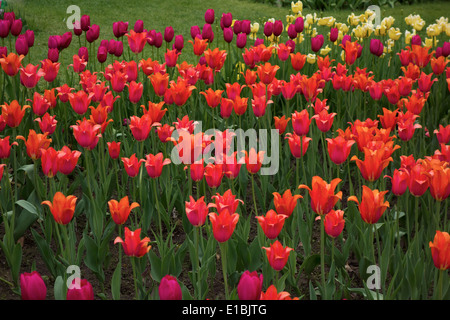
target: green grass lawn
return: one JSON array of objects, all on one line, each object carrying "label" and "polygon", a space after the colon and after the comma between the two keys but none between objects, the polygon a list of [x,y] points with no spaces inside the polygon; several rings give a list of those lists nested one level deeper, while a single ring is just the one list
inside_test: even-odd
[{"label": "green grass lawn", "polygon": [[[47,54],[47,42],[50,35],[61,34],[68,31],[65,20],[71,15],[66,12],[68,6],[76,3],[81,9],[81,14],[91,15],[91,23],[100,25],[100,39],[113,39],[112,24],[116,21],[128,21],[131,29],[137,19],[144,20],[144,28],[164,32],[165,26],[172,25],[176,34],[183,34],[185,41],[185,46],[190,50],[184,50],[183,59],[192,62],[193,55],[191,45],[186,41],[190,40],[190,26],[195,25],[204,26],[204,12],[210,8],[215,9],[217,21],[224,12],[231,12],[234,19],[247,19],[261,23],[269,18],[281,19],[285,24],[286,15],[290,14],[290,7],[280,7],[248,1],[238,0],[228,0],[224,1],[216,0],[182,0],[174,1],[136,0],[132,1],[114,0],[79,0],[75,2],[71,0],[8,0],[9,8],[13,8],[25,20],[27,28],[35,30],[36,40],[32,53],[34,63],[45,58]],[[450,1],[431,1],[424,3],[408,6],[404,5],[382,8],[382,17],[391,16],[395,18],[395,26],[404,28],[404,17],[410,14],[420,14],[427,24],[433,23],[438,18],[450,12]],[[316,12],[320,16],[334,16],[338,22],[346,22],[351,10]],[[65,52],[62,63],[66,65],[71,62],[71,57],[78,49],[78,45],[70,47],[69,52]],[[304,15],[314,12],[305,8],[303,12]],[[145,54],[150,53],[151,48],[147,48]],[[262,36],[262,25],[259,32]],[[79,41],[74,37],[73,42]],[[361,14],[362,10],[354,14]]]}]

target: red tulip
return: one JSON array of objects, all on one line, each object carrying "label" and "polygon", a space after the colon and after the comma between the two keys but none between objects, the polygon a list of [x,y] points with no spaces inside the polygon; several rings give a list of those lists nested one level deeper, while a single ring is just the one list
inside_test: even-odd
[{"label": "red tulip", "polygon": [[335,238],[339,236],[342,232],[345,224],[345,221],[343,217],[344,213],[344,211],[340,210],[332,210],[327,214],[325,215],[324,222],[324,228],[326,233],[331,237]]},{"label": "red tulip", "polygon": [[85,117],[82,121],[77,119],[77,124],[70,127],[73,129],[74,136],[77,141],[80,145],[80,146],[89,150],[94,149],[98,142],[101,135],[99,132],[101,128],[101,125],[94,125],[89,121]]},{"label": "red tulip", "polygon": [[142,159],[138,160],[135,154],[133,154],[130,158],[122,157],[121,159],[124,165],[125,170],[130,177],[136,177],[139,173],[140,167],[143,162],[146,160]]},{"label": "red tulip", "polygon": [[[85,279],[74,279],[67,291],[66,300],[94,300],[94,294],[92,285]],[[79,286],[76,286],[78,282]]]},{"label": "red tulip", "polygon": [[222,164],[216,164],[210,163],[205,167],[204,171],[204,175],[207,183],[209,187],[214,188],[218,188],[220,185],[222,181],[224,174],[224,165]]},{"label": "red tulip", "polygon": [[63,147],[57,154],[57,159],[58,163],[57,165],[59,172],[60,172],[65,175],[68,175],[72,173],[76,166],[79,158],[81,156],[81,152],[76,150],[72,151],[69,147],[65,146],[63,146]]},{"label": "red tulip", "polygon": [[226,209],[220,210],[219,214],[213,212],[208,214],[212,225],[213,233],[215,239],[219,242],[226,242],[232,235],[235,229],[237,223],[239,219],[239,214],[235,213],[231,214],[227,207]]},{"label": "red tulip", "polygon": [[430,247],[434,265],[440,270],[446,270],[450,268],[450,237],[449,233],[437,230],[434,238],[433,242],[429,241],[429,247]]},{"label": "red tulip", "polygon": [[149,236],[142,239],[140,238],[141,230],[140,228],[134,231],[130,231],[129,227],[125,227],[125,234],[124,241],[122,238],[118,237],[114,240],[114,244],[121,243],[123,248],[124,252],[127,256],[140,258],[147,254],[152,247],[148,244],[150,241]]},{"label": "red tulip", "polygon": [[294,132],[295,133],[288,133],[285,135],[285,139],[288,139],[288,142],[290,150],[292,154],[295,158],[300,158],[304,156],[308,148],[309,144],[309,143],[312,139],[303,135],[303,136],[298,135]]},{"label": "red tulip", "polygon": [[136,54],[141,53],[144,48],[144,47],[147,42],[147,33],[145,32],[140,32],[140,33],[133,31],[135,30],[130,30],[125,36],[127,37],[129,46],[131,51]]},{"label": "red tulip", "polygon": [[289,257],[290,252],[294,250],[293,248],[287,247],[283,247],[281,243],[277,240],[272,244],[271,243],[270,247],[262,247],[266,252],[267,257],[270,265],[273,269],[277,271],[281,271],[284,267],[286,264]]},{"label": "red tulip", "polygon": [[7,159],[10,157],[11,149],[12,146],[15,145],[17,146],[18,144],[17,142],[13,142],[11,145],[9,141],[10,136],[8,136],[4,138],[0,138],[0,159]]},{"label": "red tulip", "polygon": [[273,210],[269,210],[266,214],[266,216],[255,216],[262,229],[267,238],[274,239],[278,236],[282,229],[285,221],[289,217],[283,214],[278,214]]},{"label": "red tulip", "polygon": [[407,170],[403,169],[397,170],[399,169],[395,169],[393,173],[392,177],[388,176],[384,176],[391,178],[392,189],[391,190],[394,195],[399,196],[405,193],[409,183],[409,173]]},{"label": "red tulip", "polygon": [[113,141],[114,142],[107,142],[108,150],[109,154],[112,160],[113,159],[118,159],[120,155],[120,148],[121,142],[117,142]]},{"label": "red tulip", "polygon": [[187,217],[190,223],[194,226],[202,226],[205,222],[209,212],[209,208],[204,201],[204,196],[203,196],[197,200],[196,200],[191,196],[189,196],[190,200],[189,202],[185,201],[185,209]]},{"label": "red tulip", "polygon": [[291,191],[292,190],[288,189],[283,193],[282,197],[278,192],[273,192],[274,200],[274,204],[276,212],[280,215],[284,215],[288,217],[290,217],[292,214],[296,206],[298,198],[299,199],[300,199],[304,198],[300,195],[295,195],[293,196]]},{"label": "red tulip", "polygon": [[243,151],[245,154],[245,161],[246,167],[248,172],[252,174],[256,174],[260,169],[261,168],[264,157],[265,152],[263,151],[256,152],[255,148],[251,148],[249,153],[246,152],[248,151]]},{"label": "red tulip", "polygon": [[155,155],[149,153],[146,157],[144,164],[148,174],[151,178],[155,178],[159,177],[162,173],[163,166],[171,163],[171,160],[167,158],[163,160],[163,153],[159,153]]}]

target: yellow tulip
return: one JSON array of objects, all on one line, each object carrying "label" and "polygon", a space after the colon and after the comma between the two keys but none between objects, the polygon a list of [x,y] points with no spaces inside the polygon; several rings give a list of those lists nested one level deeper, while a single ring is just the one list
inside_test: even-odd
[{"label": "yellow tulip", "polygon": [[317,22],[319,26],[323,26],[332,27],[336,20],[334,17],[322,17],[324,18],[319,18],[318,22]]},{"label": "yellow tulip", "polygon": [[296,14],[297,13],[301,12],[303,9],[303,5],[301,1],[298,1],[294,3],[292,0],[291,4],[291,8],[292,12]]},{"label": "yellow tulip", "polygon": [[331,51],[331,49],[327,44],[326,47],[321,49],[320,51],[320,55],[325,56]]},{"label": "yellow tulip", "polygon": [[316,13],[314,13],[314,17],[312,14],[307,14],[305,18],[306,18],[306,23],[307,21],[308,25],[310,25],[314,24],[316,16]]},{"label": "yellow tulip", "polygon": [[414,28],[413,32],[411,32],[407,30],[405,32],[405,44],[410,44],[411,42],[411,40],[412,36],[416,35],[416,31]]},{"label": "yellow tulip", "polygon": [[294,22],[296,18],[294,15],[286,15],[286,21],[288,25],[294,23]]},{"label": "yellow tulip", "polygon": [[381,21],[381,25],[386,27],[386,29],[390,29],[394,23],[395,21],[395,19],[391,16],[385,18]]},{"label": "yellow tulip", "polygon": [[401,37],[402,33],[401,33],[399,28],[397,28],[391,27],[388,31],[389,38],[396,41]]},{"label": "yellow tulip", "polygon": [[306,59],[309,64],[314,64],[316,61],[316,55],[311,53],[307,55]]},{"label": "yellow tulip", "polygon": [[257,33],[259,30],[260,25],[258,24],[260,23],[256,22],[252,24],[251,25],[251,33]]}]

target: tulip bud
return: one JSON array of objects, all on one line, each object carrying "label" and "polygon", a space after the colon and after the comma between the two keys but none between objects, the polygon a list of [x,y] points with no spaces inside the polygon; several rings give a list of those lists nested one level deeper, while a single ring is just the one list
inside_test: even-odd
[{"label": "tulip bud", "polygon": [[205,22],[208,24],[213,24],[215,19],[215,13],[213,9],[208,9],[207,11],[206,9],[205,16]]},{"label": "tulip bud", "polygon": [[174,45],[175,49],[178,49],[176,50],[181,51],[183,49],[184,45],[184,39],[182,35],[179,35],[175,36],[175,41]]},{"label": "tulip bud", "polygon": [[351,41],[351,36],[349,35],[344,35],[341,43],[344,47],[345,46],[345,42],[347,41]]},{"label": "tulip bud", "polygon": [[237,35],[236,43],[237,47],[241,49],[245,47],[246,45],[247,39],[247,35],[245,33],[241,33]]},{"label": "tulip bud", "polygon": [[337,39],[339,34],[339,30],[336,28],[331,28],[330,33],[330,40],[331,42],[335,42]]},{"label": "tulip bud", "polygon": [[223,31],[224,40],[228,43],[232,43],[231,42],[233,39],[234,34],[231,28],[227,27],[228,28],[224,28]]},{"label": "tulip bud", "polygon": [[258,37],[255,41],[254,45],[255,47],[261,44],[264,44],[264,39],[259,38]]},{"label": "tulip bud", "polygon": [[48,49],[48,53],[47,55],[48,59],[52,61],[53,62],[57,62],[59,59],[59,50],[55,48],[53,49]]},{"label": "tulip bud", "polygon": [[269,21],[265,23],[263,32],[266,37],[270,37],[273,33],[274,25],[272,22]]},{"label": "tulip bud", "polygon": [[60,45],[61,49],[65,49],[68,48],[72,40],[72,33],[70,32],[65,32],[61,37],[61,43]]},{"label": "tulip bud", "polygon": [[221,25],[223,25],[223,28],[227,28],[231,26],[232,22],[232,14],[230,13],[223,13],[222,16],[221,21]]},{"label": "tulip bud", "polygon": [[318,35],[312,38],[311,39],[311,47],[314,52],[318,52],[321,48],[324,42],[324,38],[322,34],[318,34]]},{"label": "tulip bud", "polygon": [[66,301],[67,300],[94,300],[94,295],[92,285],[85,279],[74,279],[72,283],[69,287],[67,291]]},{"label": "tulip bud", "polygon": [[279,36],[280,36],[283,30],[283,25],[281,20],[276,20],[274,24],[273,34],[278,37]]},{"label": "tulip bud", "polygon": [[172,26],[169,26],[165,28],[164,37],[165,42],[169,43],[173,40],[174,36],[174,30]]},{"label": "tulip bud", "polygon": [[116,45],[115,49],[114,56],[118,57],[122,56],[123,52],[123,42],[121,41],[116,41]]},{"label": "tulip bud", "polygon": [[6,46],[4,47],[0,47],[0,57],[4,58],[3,57],[5,56],[6,57],[8,53],[7,54],[8,50],[7,52],[7,48]]},{"label": "tulip bud", "polygon": [[154,45],[156,48],[160,48],[162,46],[163,38],[162,34],[161,32],[157,32],[155,36],[155,40]]},{"label": "tulip bud", "polygon": [[29,51],[29,49],[26,37],[24,36],[26,35],[19,35],[15,43],[15,49],[18,55],[27,55]]},{"label": "tulip bud", "polygon": [[128,22],[118,21],[120,22],[114,22],[113,25],[113,33],[116,38],[119,38],[125,35],[128,31]]},{"label": "tulip bud", "polygon": [[234,23],[233,27],[233,31],[236,35],[240,33],[241,33],[242,29],[242,22],[240,20],[236,20]]},{"label": "tulip bud", "polygon": [[200,27],[197,25],[193,25],[195,26],[192,26],[190,30],[191,37],[194,41],[196,37],[196,36],[200,34],[201,35]]},{"label": "tulip bud", "polygon": [[22,20],[20,19],[15,19],[11,25],[11,27],[10,31],[13,36],[17,37],[22,31],[22,25],[23,27]]},{"label": "tulip bud", "polygon": [[85,47],[80,47],[78,52],[78,56],[81,58],[82,58],[86,61],[88,61],[89,57],[88,49]]},{"label": "tulip bud", "polygon": [[212,42],[211,38],[212,38],[213,31],[211,26],[210,24],[206,24],[203,26],[202,35],[202,39],[208,39],[210,43],[211,42]]},{"label": "tulip bud", "polygon": [[295,39],[297,36],[297,31],[295,30],[295,26],[294,24],[290,24],[288,28],[288,35],[290,39]]},{"label": "tulip bud", "polygon": [[46,300],[47,289],[45,284],[40,274],[36,271],[34,271],[30,273],[22,273],[20,276],[20,284],[21,294],[22,300]]},{"label": "tulip bud", "polygon": [[79,21],[75,21],[73,25],[73,31],[76,36],[80,36],[82,34],[83,30],[81,28],[81,22]]},{"label": "tulip bud", "polygon": [[9,20],[3,19],[4,20],[0,20],[0,36],[1,38],[5,38],[9,35],[10,29],[11,24]]},{"label": "tulip bud", "polygon": [[181,288],[176,278],[170,275],[167,275],[162,278],[158,288],[158,292],[160,297],[160,300],[182,300],[182,293]]},{"label": "tulip bud", "polygon": [[237,291],[239,300],[259,300],[261,293],[263,281],[263,275],[258,276],[256,270],[250,273],[247,269],[241,276],[237,287]]},{"label": "tulip bud", "polygon": [[103,46],[99,46],[97,54],[97,58],[100,63],[104,63],[106,61],[108,52],[107,49],[107,47]]},{"label": "tulip bud", "polygon": [[382,55],[383,54],[384,48],[383,43],[378,39],[371,39],[370,46],[370,52],[378,57]]},{"label": "tulip bud", "polygon": [[94,42],[95,41],[99,38],[100,31],[100,27],[98,25],[94,24],[93,25],[89,27],[88,31],[86,33],[86,40],[90,43]]},{"label": "tulip bud", "polygon": [[35,36],[34,31],[30,30],[26,30],[25,34],[26,40],[27,38],[28,47],[30,48],[34,46]]},{"label": "tulip bud", "polygon": [[134,31],[137,33],[142,33],[144,31],[144,27],[143,22],[142,20],[137,20],[135,23],[134,27]]},{"label": "tulip bud", "polygon": [[448,57],[450,54],[450,42],[446,41],[446,43],[445,41],[442,47],[442,54],[444,57]]},{"label": "tulip bud", "polygon": [[303,31],[304,27],[304,21],[303,17],[299,17],[297,18],[296,19],[294,25],[295,25],[295,29],[297,33],[301,33]]},{"label": "tulip bud", "polygon": [[241,23],[241,32],[245,33],[246,35],[250,34],[251,30],[251,24],[250,20],[243,20]]},{"label": "tulip bud", "polygon": [[422,42],[420,35],[415,35],[411,37],[411,45],[417,45],[421,46]]},{"label": "tulip bud", "polygon": [[83,15],[81,18],[81,30],[86,32],[88,31],[91,24],[90,23],[90,16],[88,15]]}]

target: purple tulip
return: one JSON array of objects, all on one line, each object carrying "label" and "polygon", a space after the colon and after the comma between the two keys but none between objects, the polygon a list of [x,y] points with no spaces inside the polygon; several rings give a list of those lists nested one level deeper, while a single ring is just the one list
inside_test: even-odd
[{"label": "purple tulip", "polygon": [[420,36],[421,35],[415,35],[411,37],[411,45],[417,45],[421,46],[422,44],[422,40]]},{"label": "purple tulip", "polygon": [[197,25],[193,25],[195,26],[191,26],[190,31],[191,37],[194,41],[195,39],[195,37],[199,34],[201,34],[200,27]]},{"label": "purple tulip", "polygon": [[344,47],[345,46],[345,42],[347,41],[351,41],[351,36],[349,35],[344,35],[341,43]]},{"label": "purple tulip", "polygon": [[221,23],[221,27],[223,24],[223,28],[222,29],[230,27],[232,23],[232,14],[230,13],[224,13],[222,14]]},{"label": "purple tulip", "polygon": [[174,47],[179,51],[181,51],[183,49],[184,45],[184,39],[182,35],[179,35],[175,36],[175,38]]},{"label": "purple tulip", "polygon": [[78,55],[79,57],[85,59],[83,60],[88,61],[89,57],[88,49],[85,47],[80,47],[78,51]]},{"label": "purple tulip", "polygon": [[97,58],[100,63],[104,63],[106,61],[108,53],[108,51],[107,47],[103,46],[99,46],[97,54]]},{"label": "purple tulip", "polygon": [[28,43],[26,38],[24,34],[17,36],[17,38],[15,44],[15,49],[18,55],[27,55],[29,51]]},{"label": "purple tulip", "polygon": [[154,46],[154,44],[156,36],[156,30],[152,29],[154,30],[147,31],[147,43],[152,46]]},{"label": "purple tulip", "polygon": [[382,42],[378,39],[372,38],[370,44],[370,52],[376,56],[378,57],[382,55],[383,54],[384,46]]},{"label": "purple tulip", "polygon": [[241,32],[246,33],[244,34],[249,35],[251,31],[251,21],[249,20],[242,20],[241,25]]},{"label": "purple tulip", "polygon": [[297,36],[297,31],[295,30],[295,26],[294,24],[290,24],[288,27],[288,35],[290,39],[295,39]]},{"label": "purple tulip", "polygon": [[443,56],[443,48],[441,47],[437,47],[435,51],[435,57],[438,58],[441,56]]},{"label": "purple tulip", "polygon": [[291,40],[287,40],[286,43],[286,47],[287,45],[290,49],[290,53],[294,53],[296,44],[295,45],[295,41]]},{"label": "purple tulip", "polygon": [[59,60],[59,50],[55,48],[49,48],[48,51],[47,58],[53,62],[55,63],[56,62]]},{"label": "purple tulip", "polygon": [[123,53],[123,42],[121,41],[116,41],[115,51],[114,52],[114,56],[119,57],[121,57]]},{"label": "purple tulip", "polygon": [[5,19],[1,20],[0,21],[0,36],[1,38],[5,38],[9,35],[11,23],[9,20]]},{"label": "purple tulip", "polygon": [[233,28],[233,32],[237,35],[242,32],[242,21],[238,20],[237,19],[234,23]]},{"label": "purple tulip", "polygon": [[211,38],[213,37],[213,32],[211,24],[205,23],[203,27],[202,34],[202,39],[208,39],[210,43],[211,42],[212,42]]},{"label": "purple tulip", "polygon": [[255,40],[254,46],[257,46],[261,44],[264,44],[264,39],[258,38]]},{"label": "purple tulip", "polygon": [[81,18],[81,27],[82,31],[88,32],[86,31],[88,31],[91,24],[90,21],[90,16],[88,15],[83,15]]},{"label": "purple tulip", "polygon": [[65,49],[68,48],[72,40],[72,33],[70,32],[65,32],[61,37],[61,49]]},{"label": "purple tulip", "polygon": [[142,33],[144,29],[144,25],[143,20],[137,20],[135,23],[134,27],[134,31],[137,33]]},{"label": "purple tulip", "polygon": [[322,34],[319,34],[312,38],[311,39],[311,47],[314,52],[318,52],[320,50],[324,43],[324,38]]},{"label": "purple tulip", "polygon": [[213,24],[215,19],[215,13],[213,9],[207,9],[205,13],[204,19],[205,17],[205,22],[209,24]]},{"label": "purple tulip", "polygon": [[241,33],[237,35],[236,42],[237,47],[241,49],[245,47],[246,45],[247,39],[247,35],[245,33]]},{"label": "purple tulip", "polygon": [[162,278],[158,288],[158,292],[159,294],[160,300],[182,300],[182,293],[181,288],[176,278],[170,275],[167,275]]},{"label": "purple tulip", "polygon": [[95,41],[99,38],[100,31],[100,27],[98,25],[94,24],[92,25],[91,25],[86,33],[86,40],[90,43],[94,42]]},{"label": "purple tulip", "polygon": [[51,49],[58,49],[60,45],[60,37],[58,36],[56,36],[52,35],[54,36],[49,36],[48,41],[48,48]]},{"label": "purple tulip", "polygon": [[283,31],[283,24],[281,20],[276,20],[274,24],[273,34],[278,37],[279,36],[280,36]]},{"label": "purple tulip", "polygon": [[81,35],[83,31],[81,28],[81,22],[79,21],[75,21],[73,25],[73,31],[76,36],[81,36]]},{"label": "purple tulip", "polygon": [[161,32],[157,32],[155,35],[155,40],[154,45],[156,48],[160,48],[162,46],[163,38],[162,34]]},{"label": "purple tulip", "polygon": [[237,287],[237,291],[239,300],[259,300],[260,298],[263,282],[263,275],[258,276],[256,270],[250,273],[247,269],[242,275],[240,279]]},{"label": "purple tulip", "polygon": [[116,38],[119,38],[125,35],[128,31],[128,22],[119,21],[113,23],[113,33]]},{"label": "purple tulip", "polygon": [[21,19],[15,19],[11,25],[10,31],[13,36],[17,37],[22,31],[23,24]]},{"label": "purple tulip", "polygon": [[169,26],[165,28],[164,37],[165,42],[169,43],[173,40],[174,36],[174,30],[172,26]]},{"label": "purple tulip", "polygon": [[6,46],[2,47],[0,47],[0,57],[6,57],[8,53],[8,50]]},{"label": "purple tulip", "polygon": [[270,37],[273,33],[274,25],[272,22],[268,21],[267,21],[264,26],[264,28],[263,32],[266,37]]},{"label": "purple tulip", "polygon": [[295,28],[297,33],[301,33],[303,31],[304,27],[304,21],[303,17],[298,17],[297,19],[296,17],[295,24],[294,22]]},{"label": "purple tulip", "polygon": [[5,12],[4,15],[4,20],[8,20],[10,22],[10,26],[12,24],[15,19],[16,21],[16,17],[14,12],[12,11],[10,12]]},{"label": "purple tulip", "polygon": [[34,46],[35,39],[35,35],[33,30],[26,30],[25,34],[26,40],[27,38],[28,47],[30,48]]},{"label": "purple tulip", "polygon": [[330,31],[330,40],[331,42],[335,42],[338,39],[339,31],[337,28],[331,28]]},{"label": "purple tulip", "polygon": [[229,26],[228,28],[224,28],[223,31],[224,41],[228,42],[226,43],[231,43],[233,39],[234,34],[231,28]]},{"label": "purple tulip", "polygon": [[450,54],[450,42],[446,41],[446,43],[445,41],[442,47],[442,54],[444,57],[448,57]]}]

